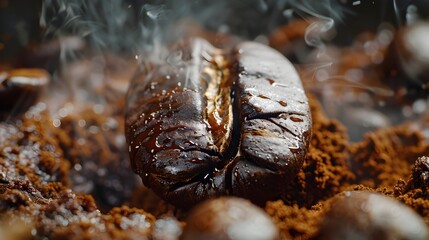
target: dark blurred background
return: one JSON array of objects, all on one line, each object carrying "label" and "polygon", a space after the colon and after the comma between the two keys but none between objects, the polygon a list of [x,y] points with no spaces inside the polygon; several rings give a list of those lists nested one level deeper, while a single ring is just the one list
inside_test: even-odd
[{"label": "dark blurred background", "polygon": [[180,19],[187,18],[194,19],[206,29],[236,35],[245,39],[252,39],[269,34],[280,26],[299,18],[313,18],[332,21],[336,33],[329,41],[341,45],[350,45],[355,36],[362,31],[376,31],[383,22],[395,27],[405,24],[411,13],[425,19],[429,14],[429,0],[326,0],[314,1],[280,0],[219,1],[199,0],[188,1],[182,0],[171,1],[163,0],[97,0],[91,1],[69,0],[0,0],[0,64],[12,67],[42,67],[52,70],[56,68],[59,56],[65,45],[74,45],[70,48],[79,48],[79,44],[72,41],[50,41],[57,39],[74,36],[82,40],[89,49],[114,52],[126,54],[143,50],[149,51],[156,43],[176,36],[166,36],[174,30],[169,28]]}]

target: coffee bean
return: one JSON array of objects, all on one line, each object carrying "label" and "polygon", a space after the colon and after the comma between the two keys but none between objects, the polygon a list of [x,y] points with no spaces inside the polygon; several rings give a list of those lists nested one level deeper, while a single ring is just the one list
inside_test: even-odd
[{"label": "coffee bean", "polygon": [[187,218],[186,223],[181,239],[187,240],[200,239],[209,239],[213,240],[218,239],[228,240],[237,239],[246,239],[271,240],[279,238],[278,230],[268,215],[263,210],[252,204],[248,201],[243,199],[232,197],[222,197],[217,199],[207,200],[193,209]]},{"label": "coffee bean", "polygon": [[232,50],[221,50],[215,48],[205,41],[197,39],[180,44],[172,49],[166,64],[160,64],[137,76],[131,84],[128,94],[126,124],[127,138],[133,169],[142,177],[144,184],[151,188],[159,195],[176,206],[188,208],[193,204],[207,198],[224,195],[234,195],[250,199],[260,204],[279,195],[285,184],[291,180],[301,168],[310,138],[311,118],[307,99],[299,77],[291,63],[279,53],[264,45],[252,42],[241,43]]},{"label": "coffee bean", "polygon": [[37,99],[42,91],[43,87],[47,86],[50,80],[49,73],[44,70],[40,69],[15,69],[8,72],[0,72],[0,111],[8,112],[11,114],[22,112],[29,108]]},{"label": "coffee bean", "polygon": [[429,233],[427,227],[422,218],[411,209],[398,201],[376,193],[354,191],[356,192],[346,192],[344,196],[338,198],[333,204],[332,208],[326,215],[321,225],[321,229],[316,239],[328,239],[332,240],[339,239],[361,240],[382,239],[411,239],[415,240],[420,239],[429,239]]},{"label": "coffee bean", "polygon": [[395,90],[396,94],[395,94],[400,103],[411,103],[417,99],[422,98],[426,98],[429,94],[429,47],[427,43],[427,39],[429,36],[429,21],[421,21],[403,27],[398,30],[386,54],[384,64],[384,76],[380,79],[388,86]]},{"label": "coffee bean", "polygon": [[409,78],[410,81],[414,81],[416,85],[429,84],[429,47],[427,43],[427,39],[429,36],[429,22],[419,22],[408,27],[404,28],[399,31],[395,41],[397,53],[401,62],[400,64],[403,70]]}]

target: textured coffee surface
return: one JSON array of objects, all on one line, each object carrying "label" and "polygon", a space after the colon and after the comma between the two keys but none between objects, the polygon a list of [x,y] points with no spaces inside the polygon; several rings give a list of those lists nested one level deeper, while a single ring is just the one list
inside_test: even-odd
[{"label": "textured coffee surface", "polygon": [[133,168],[142,178],[144,183],[162,197],[177,206],[186,207],[207,198],[223,195],[234,195],[244,197],[260,203],[279,195],[281,187],[295,176],[302,165],[310,137],[311,118],[307,99],[298,76],[291,63],[279,53],[270,48],[260,44],[248,42],[240,44],[230,51],[224,51],[215,48],[208,43],[197,39],[185,43],[174,48],[167,60],[167,64],[154,66],[151,70],[138,75],[130,87],[126,120],[127,139]]}]

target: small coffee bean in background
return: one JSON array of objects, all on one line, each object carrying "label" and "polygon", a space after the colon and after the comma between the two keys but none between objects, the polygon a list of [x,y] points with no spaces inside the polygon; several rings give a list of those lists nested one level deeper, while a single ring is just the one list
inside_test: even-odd
[{"label": "small coffee bean in background", "polygon": [[209,239],[213,240],[218,239],[228,240],[229,239],[264,240],[279,239],[279,234],[278,230],[268,215],[264,211],[247,200],[234,197],[222,197],[216,199],[208,200],[195,207],[187,218],[185,227],[181,239],[187,240],[198,239]]}]

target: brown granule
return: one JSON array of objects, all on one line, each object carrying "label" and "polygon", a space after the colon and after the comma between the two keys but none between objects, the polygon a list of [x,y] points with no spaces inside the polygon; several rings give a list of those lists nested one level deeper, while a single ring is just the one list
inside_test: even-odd
[{"label": "brown granule", "polygon": [[[65,154],[72,163],[82,163],[82,161],[93,159],[99,159],[102,165],[109,162],[109,158],[126,158],[123,156],[129,153],[122,148],[125,146],[114,143],[115,137],[117,137],[117,142],[121,142],[123,135],[121,130],[123,125],[123,120],[117,116],[110,117],[105,114],[96,114],[93,109],[85,109],[84,111],[71,115],[66,116],[65,118],[61,119],[60,129],[64,130],[69,138],[67,139],[61,139],[62,148],[65,150]],[[110,142],[106,139],[111,139],[111,142]]]},{"label": "brown granule", "polygon": [[411,172],[412,165],[417,157],[429,154],[429,144],[425,143],[425,139],[419,132],[412,130],[408,124],[404,124],[397,127],[379,130],[374,132],[367,133],[362,141],[351,146],[351,155],[352,169],[357,177],[357,181],[367,186],[375,188],[382,187],[394,187],[398,180],[407,178]]},{"label": "brown granule", "polygon": [[[51,236],[52,239],[86,239],[90,240],[95,239],[147,239],[151,236],[153,227],[156,219],[142,210],[126,207],[125,206],[120,208],[113,208],[108,214],[96,216],[95,218],[89,219],[91,222],[75,222],[70,224],[65,228],[56,229],[54,233]],[[97,225],[93,224],[94,220],[97,220]]]},{"label": "brown granule", "polygon": [[[71,187],[74,191],[92,195],[101,211],[107,212],[114,207],[122,205],[129,200],[134,189],[141,184],[141,180],[132,171],[130,166],[128,149],[125,142],[124,123],[125,97],[129,82],[133,75],[137,66],[135,59],[130,60],[111,54],[103,54],[71,63],[61,71],[61,83],[56,85],[61,96],[57,97],[46,95],[45,99],[56,127],[54,136],[58,141],[66,159],[71,163],[70,172]],[[65,90],[63,86],[69,86]]]},{"label": "brown granule", "polygon": [[60,182],[66,187],[69,183],[68,177],[69,165],[64,159],[62,151],[58,144],[57,140],[51,137],[49,127],[50,123],[47,119],[47,113],[37,113],[27,112],[28,117],[21,120],[17,120],[14,124],[0,123],[0,176],[2,184],[15,184],[15,181],[31,183],[32,187],[49,192],[49,183]]},{"label": "brown granule", "polygon": [[[9,239],[113,239],[125,239],[148,238],[151,234],[155,220],[153,216],[142,210],[127,207],[115,208],[107,214],[102,214],[98,208],[92,196],[74,193],[69,187],[68,173],[69,169],[69,162],[65,159],[58,141],[53,137],[59,129],[52,126],[52,119],[43,110],[43,105],[38,105],[24,115],[22,119],[11,119],[9,123],[0,123],[0,208],[1,234]],[[5,227],[14,224],[13,228]]]},{"label": "brown granule", "polygon": [[280,235],[281,239],[310,239],[317,231],[324,212],[322,209],[313,209],[301,208],[296,205],[288,206],[281,200],[276,201],[268,202],[265,208],[265,210],[271,217],[274,222],[280,230]]},{"label": "brown granule", "polygon": [[73,189],[79,192],[90,194],[94,197],[101,210],[106,211],[115,206],[119,206],[129,199],[134,189],[141,183],[137,176],[133,174],[128,158],[128,153],[125,143],[123,116],[117,115],[113,115],[109,108],[100,113],[96,113],[92,108],[88,107],[80,112],[71,114],[61,119],[61,124],[58,129],[59,141],[66,158],[71,162],[72,167],[70,173],[70,177]]}]

